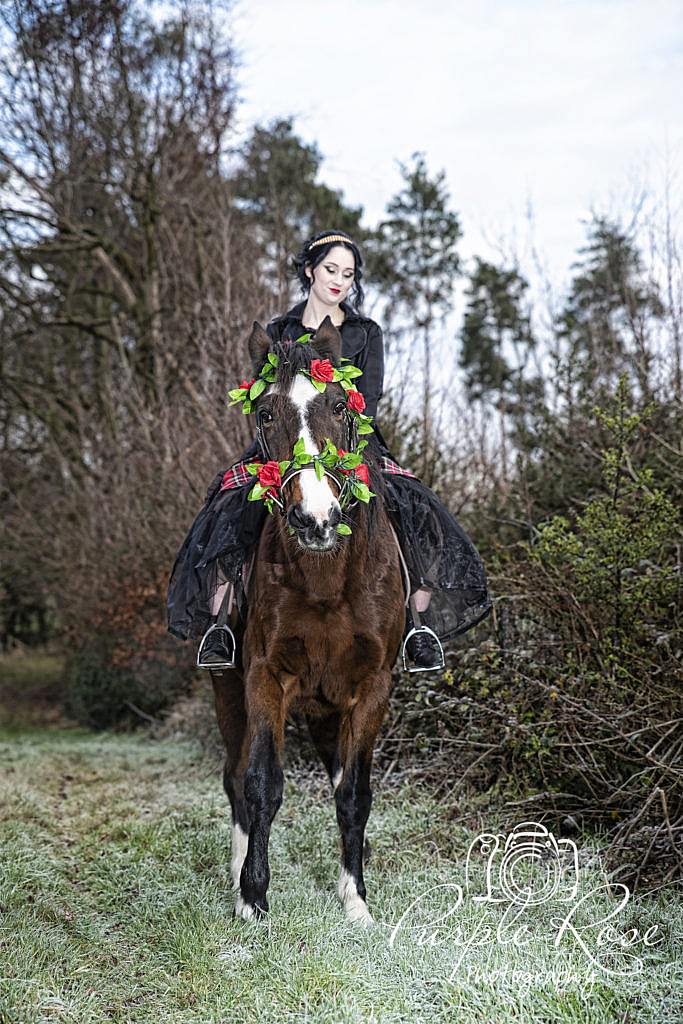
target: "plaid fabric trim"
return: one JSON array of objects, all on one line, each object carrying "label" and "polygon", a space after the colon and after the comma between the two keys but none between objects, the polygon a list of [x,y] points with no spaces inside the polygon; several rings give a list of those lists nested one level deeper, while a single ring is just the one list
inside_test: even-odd
[{"label": "plaid fabric trim", "polygon": [[382,472],[394,475],[401,475],[417,479],[415,474],[401,466],[391,458],[382,455],[381,460],[381,468]]},{"label": "plaid fabric trim", "polygon": [[[255,481],[255,477],[246,470],[247,462],[238,462],[225,473],[221,484],[220,491],[237,488]],[[381,459],[381,471],[388,474],[405,476],[418,479],[412,472],[402,467],[395,461],[384,455]]]},{"label": "plaid fabric trim", "polygon": [[250,482],[254,482],[256,478],[246,470],[246,466],[252,462],[239,462],[229,469],[224,475],[220,489],[221,492],[227,489],[231,489],[240,487]]}]

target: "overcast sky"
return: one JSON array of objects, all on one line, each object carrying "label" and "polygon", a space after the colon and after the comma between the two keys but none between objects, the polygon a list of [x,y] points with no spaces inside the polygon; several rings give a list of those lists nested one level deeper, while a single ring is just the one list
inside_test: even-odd
[{"label": "overcast sky", "polygon": [[242,58],[240,130],[280,115],[296,115],[295,128],[306,142],[316,141],[325,157],[321,180],[343,191],[347,201],[364,207],[367,225],[380,219],[387,199],[401,186],[396,159],[407,161],[414,150],[425,151],[430,171],[446,170],[453,208],[459,212],[465,233],[461,252],[494,255],[489,243],[514,233],[520,253],[528,242],[524,211],[531,202],[536,217],[535,240],[547,258],[553,278],[560,283],[583,236],[580,220],[593,205],[614,210],[628,205],[639,183],[660,188],[667,162],[671,173],[683,162],[683,0],[330,0],[238,0],[233,31]]}]

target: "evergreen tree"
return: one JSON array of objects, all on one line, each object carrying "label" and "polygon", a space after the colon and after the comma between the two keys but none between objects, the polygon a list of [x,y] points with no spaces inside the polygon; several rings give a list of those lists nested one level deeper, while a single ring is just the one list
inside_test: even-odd
[{"label": "evergreen tree", "polygon": [[664,308],[655,286],[646,279],[641,256],[633,239],[617,224],[603,216],[595,215],[588,226],[588,243],[578,250],[582,258],[572,265],[575,272],[566,302],[557,325],[558,336],[564,344],[564,355],[560,365],[564,397],[570,403],[611,393],[621,373],[625,371],[637,381],[642,399],[652,398],[651,374],[653,355],[649,334],[652,319],[663,316]]},{"label": "evergreen tree", "polygon": [[509,481],[506,416],[511,412],[518,422],[519,432],[523,432],[530,399],[542,393],[542,384],[538,378],[527,380],[524,374],[535,343],[528,313],[523,310],[528,283],[515,269],[505,270],[477,257],[466,293],[468,300],[461,333],[460,365],[466,372],[466,388],[474,400],[492,399],[495,403],[499,414],[503,479]]},{"label": "evergreen tree", "polygon": [[449,195],[445,183],[445,171],[429,176],[424,154],[415,152],[409,164],[399,164],[404,186],[386,205],[386,218],[379,224],[371,249],[371,265],[373,274],[387,299],[387,324],[400,320],[421,338],[423,347],[423,368],[421,423],[421,455],[418,472],[428,484],[435,472],[431,406],[435,385],[433,376],[436,328],[453,309],[455,281],[460,272],[461,262],[456,248],[462,233],[458,215],[449,208]]},{"label": "evergreen tree", "polygon": [[291,300],[287,261],[290,254],[298,248],[303,239],[329,227],[340,230],[359,240],[363,234],[360,224],[362,207],[355,208],[345,205],[341,193],[317,181],[323,158],[317,146],[304,143],[293,130],[293,118],[274,120],[268,127],[256,126],[242,151],[241,167],[235,178],[234,186],[237,202],[263,249],[269,254],[275,278],[277,309],[283,312]]}]

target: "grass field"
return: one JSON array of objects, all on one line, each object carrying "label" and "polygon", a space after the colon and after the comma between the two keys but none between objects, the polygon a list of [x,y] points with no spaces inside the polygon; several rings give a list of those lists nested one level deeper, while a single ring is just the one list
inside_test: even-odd
[{"label": "grass field", "polygon": [[[369,829],[373,850],[366,872],[368,901],[376,923],[367,931],[347,925],[337,900],[338,834],[329,784],[321,772],[287,779],[283,805],[275,822],[271,843],[270,915],[263,923],[233,920],[229,865],[229,819],[218,767],[207,763],[193,744],[133,735],[90,734],[77,729],[28,725],[9,720],[0,733],[0,1021],[4,1024],[43,1022],[202,1022],[321,1022],[608,1022],[680,1021],[683,1002],[683,899],[676,889],[632,899],[612,921],[616,933],[598,946],[596,921],[618,908],[617,893],[590,895],[572,920],[582,941],[565,932],[557,947],[552,943],[568,905],[553,900],[505,917],[505,904],[474,903],[471,892],[459,907],[454,886],[463,882],[466,851],[475,833],[454,822],[448,803],[436,804],[417,787],[376,787]],[[605,883],[588,842],[581,841],[581,895]],[[649,944],[621,948],[615,936],[637,927],[640,936],[656,925]]]}]

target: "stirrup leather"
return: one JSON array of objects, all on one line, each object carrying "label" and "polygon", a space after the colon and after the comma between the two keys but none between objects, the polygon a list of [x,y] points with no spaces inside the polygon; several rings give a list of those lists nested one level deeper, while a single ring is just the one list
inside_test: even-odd
[{"label": "stirrup leather", "polygon": [[[203,637],[198,650],[196,668],[212,671],[219,671],[223,669],[235,667],[236,641],[233,630],[226,624],[221,625],[215,622],[206,632]],[[226,635],[226,644],[229,652],[229,657],[226,661],[201,664],[201,658],[207,639],[214,630],[223,630]]]},{"label": "stirrup leather", "polygon": [[[424,625],[419,627],[414,627],[410,629],[403,641],[402,654],[403,669],[409,673],[431,671],[436,671],[444,668],[445,663],[442,645],[436,633],[429,627]],[[426,633],[432,636],[436,640],[439,649],[440,661],[439,665],[423,667],[419,666],[406,664],[406,646],[408,642],[414,635],[420,633]]]}]

